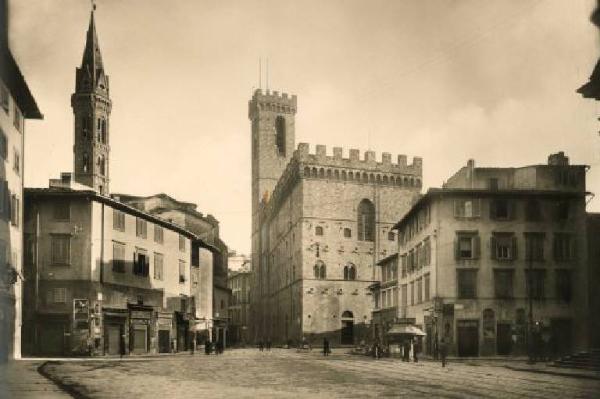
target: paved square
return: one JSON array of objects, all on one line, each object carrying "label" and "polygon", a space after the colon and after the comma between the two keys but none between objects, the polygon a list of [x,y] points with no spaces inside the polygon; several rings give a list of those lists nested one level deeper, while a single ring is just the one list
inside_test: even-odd
[{"label": "paved square", "polygon": [[74,387],[83,397],[98,398],[148,397],[161,398],[196,398],[200,397],[223,398],[251,398],[262,397],[300,398],[341,397],[347,398],[388,397],[499,398],[594,398],[600,391],[600,381],[508,370],[500,364],[480,362],[476,364],[455,363],[446,368],[435,362],[404,363],[396,359],[373,359],[365,357],[336,354],[324,359],[317,351],[310,353],[296,353],[291,350],[277,350],[262,352],[252,349],[231,350],[220,356],[199,354],[125,360],[111,359],[100,361],[51,362],[44,367],[50,375],[64,384]]}]

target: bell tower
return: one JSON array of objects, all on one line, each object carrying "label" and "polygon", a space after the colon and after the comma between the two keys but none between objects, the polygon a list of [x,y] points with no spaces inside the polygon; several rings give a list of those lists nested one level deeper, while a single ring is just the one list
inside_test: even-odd
[{"label": "bell tower", "polygon": [[71,104],[74,115],[74,176],[76,182],[89,186],[102,195],[109,195],[109,118],[112,104],[109,95],[109,78],[105,73],[95,27],[95,6],[91,13],[90,20],[81,67],[76,69],[76,80],[75,91],[71,97]]}]

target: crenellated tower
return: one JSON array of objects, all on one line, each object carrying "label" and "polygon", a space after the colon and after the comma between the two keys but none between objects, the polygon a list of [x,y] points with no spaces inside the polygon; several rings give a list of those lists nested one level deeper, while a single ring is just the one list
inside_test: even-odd
[{"label": "crenellated tower", "polygon": [[101,194],[107,195],[109,191],[109,154],[110,150],[109,141],[109,118],[111,110],[111,101],[109,97],[109,79],[105,73],[98,41],[95,25],[94,10],[92,10],[81,67],[76,69],[76,87],[71,99],[74,116],[74,174],[76,182],[89,186]]}]

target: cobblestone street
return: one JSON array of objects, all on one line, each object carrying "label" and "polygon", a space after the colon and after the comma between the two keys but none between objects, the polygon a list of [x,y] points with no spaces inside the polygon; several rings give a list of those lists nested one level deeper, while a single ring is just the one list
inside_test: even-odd
[{"label": "cobblestone street", "polygon": [[310,398],[319,397],[392,397],[507,398],[519,397],[538,398],[593,398],[600,392],[600,381],[508,370],[501,362],[452,363],[446,368],[435,362],[404,363],[398,360],[385,359],[375,360],[370,358],[337,354],[324,358],[316,351],[309,353],[297,353],[285,350],[276,350],[262,353],[252,349],[236,349],[219,356],[202,354],[120,360],[49,362],[44,369],[52,378],[86,398],[161,397],[194,398],[208,396],[215,398],[228,397],[252,398],[257,397]]}]

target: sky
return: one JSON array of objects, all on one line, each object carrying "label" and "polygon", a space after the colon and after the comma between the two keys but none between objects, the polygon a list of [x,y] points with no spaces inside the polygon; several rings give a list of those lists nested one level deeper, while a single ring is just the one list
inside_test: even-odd
[{"label": "sky", "polygon": [[[269,88],[297,95],[296,142],[327,145],[329,154],[333,146],[365,150],[398,154],[423,157],[424,187],[438,187],[472,157],[478,166],[506,167],[545,163],[550,152],[565,151],[572,163],[592,166],[587,175],[588,191],[600,193],[600,103],[582,98],[574,91],[587,80],[600,53],[598,30],[589,22],[594,0],[414,0],[410,1],[358,0],[243,0],[97,0],[96,25],[105,69],[110,78],[112,109],[110,124],[110,192],[146,195],[164,192],[179,200],[197,203],[199,210],[220,220],[221,236],[232,250],[250,254],[250,126],[247,103],[259,83],[258,60],[269,58]],[[42,187],[63,171],[73,171],[73,116],[69,101],[75,85],[75,70],[81,63],[91,6],[87,0],[12,0],[10,12],[10,46],[45,118],[27,123],[25,155],[25,186]],[[600,196],[589,201],[588,211],[600,211]]]}]

